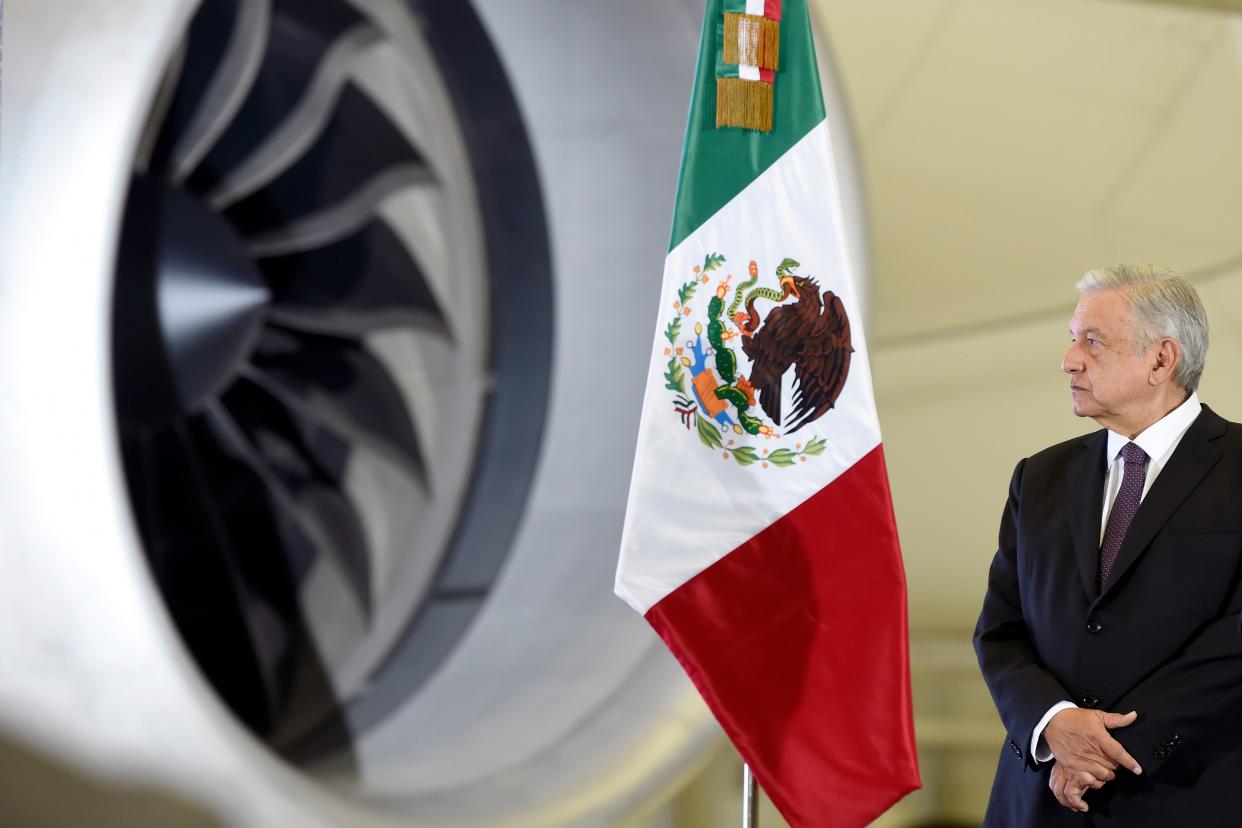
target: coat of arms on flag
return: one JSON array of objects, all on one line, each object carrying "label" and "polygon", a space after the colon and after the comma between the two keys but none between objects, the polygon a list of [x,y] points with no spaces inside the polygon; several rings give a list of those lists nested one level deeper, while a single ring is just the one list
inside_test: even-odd
[{"label": "coat of arms on flag", "polygon": [[708,0],[645,394],[615,589],[664,639],[777,808],[792,826],[861,827],[919,785],[910,698],[905,583],[870,375],[865,333],[844,235],[832,143],[819,84],[806,0]]},{"label": "coat of arms on flag", "polygon": [[[759,263],[752,259],[748,265],[748,278],[733,285],[734,275],[725,271],[726,257],[712,251],[694,269],[691,278],[678,289],[672,316],[663,330],[667,344],[662,353],[669,359],[664,376],[666,388],[674,393],[673,407],[687,429],[697,430],[700,441],[743,466],[788,467],[824,453],[826,438],[815,437],[790,443],[795,432],[826,414],[833,406],[846,380],[853,350],[845,304],[831,291],[822,292],[813,277],[796,274],[801,263],[786,256],[774,270],[778,287],[760,285]],[[783,416],[784,398],[782,379],[792,367],[794,378],[791,412]],[[683,317],[693,321],[693,335],[681,339]],[[726,273],[712,285],[713,271]],[[751,437],[776,444],[762,447]],[[706,298],[694,305],[691,301],[705,293]]]}]

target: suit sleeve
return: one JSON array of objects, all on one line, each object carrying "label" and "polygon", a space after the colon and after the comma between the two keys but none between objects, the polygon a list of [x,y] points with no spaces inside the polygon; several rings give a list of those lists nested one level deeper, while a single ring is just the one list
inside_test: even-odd
[{"label": "suit sleeve", "polygon": [[[974,634],[974,645],[982,674],[1009,735],[1011,748],[1032,768],[1036,767],[1035,758],[1028,753],[1034,728],[1052,705],[1072,698],[1056,677],[1042,663],[1030,639],[1022,608],[1018,543],[1021,515],[1023,460],[1015,468],[1000,526],[998,548],[990,568],[984,603]],[[1026,746],[1028,750],[1019,750],[1018,745]]]},{"label": "suit sleeve", "polygon": [[1242,616],[1242,589],[1236,582],[1225,614],[1204,626],[1176,657],[1164,663],[1133,689],[1120,698],[1113,709],[1118,712],[1138,711],[1136,724],[1111,732],[1140,763],[1146,775],[1153,774],[1179,750],[1196,750],[1215,742],[1221,727],[1237,721],[1242,703],[1242,643],[1239,639],[1239,623]]}]

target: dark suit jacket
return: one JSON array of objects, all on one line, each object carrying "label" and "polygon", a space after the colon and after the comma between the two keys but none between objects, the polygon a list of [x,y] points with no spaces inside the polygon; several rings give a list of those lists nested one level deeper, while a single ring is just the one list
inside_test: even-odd
[{"label": "dark suit jacket", "polygon": [[[1019,463],[1014,472],[974,643],[981,669],[1007,731],[984,825],[1005,828],[1060,826],[1242,826],[1242,639],[1238,638],[1242,602],[1242,426],[1224,420],[1206,407],[1185,434],[1139,507],[1102,593],[1096,586],[1106,462],[1107,431],[1058,444]],[[1087,795],[1090,815],[1077,815],[1057,803],[1047,785],[1051,763],[1036,766],[1029,752],[1033,730],[1049,707],[1062,700],[1114,712],[1139,711],[1137,723],[1111,733],[1144,768],[1142,777],[1119,769],[1117,780]]]}]

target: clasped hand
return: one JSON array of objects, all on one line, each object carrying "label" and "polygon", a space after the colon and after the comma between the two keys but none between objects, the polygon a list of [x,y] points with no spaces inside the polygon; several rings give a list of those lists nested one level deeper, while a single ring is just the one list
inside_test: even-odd
[{"label": "clasped hand", "polygon": [[1133,710],[1125,715],[1080,708],[1070,708],[1058,712],[1044,729],[1043,737],[1056,760],[1050,773],[1049,787],[1061,804],[1075,811],[1085,812],[1089,809],[1083,797],[1087,789],[1098,789],[1114,779],[1119,766],[1139,775],[1143,771],[1138,763],[1108,731],[1133,724],[1138,715]]}]

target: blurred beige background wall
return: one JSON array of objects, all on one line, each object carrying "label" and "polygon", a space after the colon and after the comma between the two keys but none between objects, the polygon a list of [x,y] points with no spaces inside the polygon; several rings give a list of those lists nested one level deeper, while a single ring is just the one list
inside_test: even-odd
[{"label": "blurred beige background wall", "polygon": [[[1237,381],[1242,339],[1242,22],[1235,3],[1111,0],[813,0],[820,36],[841,71],[863,168],[871,230],[872,302],[869,333],[877,395],[908,575],[916,727],[925,786],[877,824],[888,826],[980,822],[1003,732],[975,664],[970,642],[1010,473],[1019,458],[1096,426],[1070,414],[1066,376],[1059,372],[1077,278],[1088,268],[1124,261],[1167,263],[1197,284],[1209,311],[1213,339],[1200,398],[1228,418],[1242,421],[1242,385]],[[639,821],[652,826],[725,826],[740,821],[740,762],[726,746],[675,800]],[[785,825],[768,806],[761,825]]]}]

